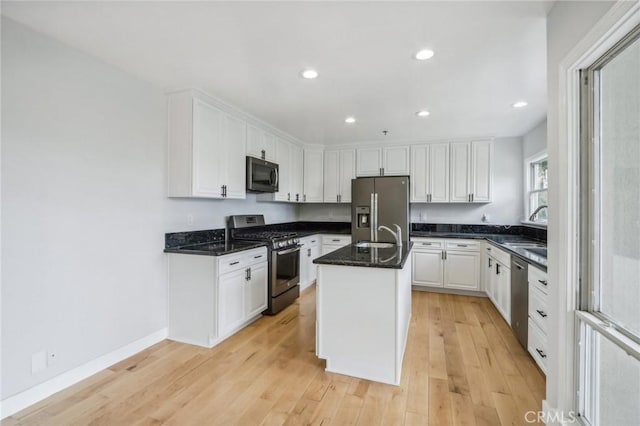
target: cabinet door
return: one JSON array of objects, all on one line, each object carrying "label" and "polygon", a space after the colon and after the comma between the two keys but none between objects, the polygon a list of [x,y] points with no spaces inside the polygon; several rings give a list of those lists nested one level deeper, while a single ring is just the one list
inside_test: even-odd
[{"label": "cabinet door", "polygon": [[383,148],[383,175],[388,176],[404,176],[409,175],[410,169],[409,150],[409,146],[395,146],[391,147],[387,147]]},{"label": "cabinet door", "polygon": [[321,247],[319,243],[315,243],[317,244],[312,244],[310,248],[311,252],[310,262],[309,281],[310,284],[317,280],[317,265],[312,262],[321,255]]},{"label": "cabinet door", "polygon": [[292,171],[290,165],[290,146],[288,142],[278,138],[276,141],[276,161],[279,166],[279,191],[274,194],[274,199],[278,201],[291,201],[291,191],[290,184]]},{"label": "cabinet door", "polygon": [[309,260],[310,256],[309,247],[309,243],[300,241],[299,262],[300,267],[299,276],[299,280],[300,290],[306,288],[309,284]]},{"label": "cabinet door", "polygon": [[276,137],[272,134],[265,131],[263,135],[263,148],[265,151],[265,159],[273,162],[277,162],[277,144]]},{"label": "cabinet door", "polygon": [[442,250],[434,250],[422,251],[412,251],[412,284],[420,286],[443,287],[443,267]]},{"label": "cabinet door", "polygon": [[323,202],[323,159],[324,153],[319,150],[304,150],[303,191],[303,197],[302,201],[307,202]]},{"label": "cabinet door", "polygon": [[496,296],[498,309],[507,323],[511,324],[511,273],[510,269],[499,263],[496,263],[496,278],[495,282],[496,286]]},{"label": "cabinet door", "polygon": [[223,121],[223,129],[226,158],[223,162],[223,168],[225,176],[223,184],[226,185],[226,198],[241,199],[246,199],[246,165],[245,154],[247,128],[245,122],[229,115],[225,115]]},{"label": "cabinet door", "polygon": [[303,155],[303,151],[301,147],[292,144],[290,147],[290,168],[291,172],[290,177],[290,194],[291,192],[290,201],[303,202],[303,170],[304,164]]},{"label": "cabinet door", "polygon": [[480,254],[477,252],[471,252],[447,250],[446,255],[444,277],[444,287],[449,288],[469,290],[479,290],[480,286]]},{"label": "cabinet door", "polygon": [[221,173],[225,155],[224,145],[222,139],[222,125],[223,113],[217,109],[197,99],[193,99],[193,169],[192,192],[195,197],[222,198],[222,185],[223,185]]},{"label": "cabinet door", "polygon": [[345,203],[351,203],[351,182],[356,176],[356,155],[355,150],[340,150],[339,167],[339,186],[340,202]]},{"label": "cabinet door", "polygon": [[472,201],[477,202],[491,202],[491,177],[492,155],[492,141],[476,141],[471,144],[472,150],[472,155],[471,174],[472,186],[471,190],[472,196]]},{"label": "cabinet door", "polygon": [[378,148],[361,148],[357,150],[357,164],[356,175],[357,177],[370,176],[381,176],[382,160],[382,149]]},{"label": "cabinet door", "polygon": [[254,156],[252,157],[262,158],[262,152],[264,149],[264,131],[256,126],[251,125],[247,125],[247,136],[246,147],[247,155]]},{"label": "cabinet door", "polygon": [[471,193],[470,182],[470,143],[450,143],[451,166],[450,177],[450,202],[470,202],[469,197]]},{"label": "cabinet door", "polygon": [[448,202],[449,200],[449,153],[449,144],[433,144],[429,146],[429,154],[427,163],[429,188],[430,202]]},{"label": "cabinet door", "polygon": [[223,275],[219,277],[219,317],[220,335],[223,336],[241,324],[245,318],[244,295],[244,290],[246,279],[246,269],[241,269]]},{"label": "cabinet door", "polygon": [[340,169],[340,151],[325,151],[324,156],[324,174],[323,178],[324,182],[323,189],[323,202],[338,202]]},{"label": "cabinet door", "polygon": [[429,163],[429,145],[411,146],[411,162],[410,181],[411,189],[411,202],[428,202],[429,187],[430,185],[429,179],[430,175],[428,167]]},{"label": "cabinet door", "polygon": [[267,262],[263,263],[256,264],[251,267],[250,280],[246,281],[245,288],[245,320],[264,311],[267,307]]}]

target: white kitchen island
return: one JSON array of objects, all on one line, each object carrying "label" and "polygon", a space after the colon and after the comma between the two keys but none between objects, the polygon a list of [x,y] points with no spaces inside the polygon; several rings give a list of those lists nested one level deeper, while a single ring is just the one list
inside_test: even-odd
[{"label": "white kitchen island", "polygon": [[411,314],[411,242],[399,248],[361,248],[353,244],[330,253],[314,261],[318,266],[317,288],[316,353],[319,358],[326,360],[326,371],[337,373],[399,386]]}]

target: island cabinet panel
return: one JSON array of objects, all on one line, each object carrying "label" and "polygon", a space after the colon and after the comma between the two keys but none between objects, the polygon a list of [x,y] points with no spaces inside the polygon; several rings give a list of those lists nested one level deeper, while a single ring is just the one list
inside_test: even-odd
[{"label": "island cabinet panel", "polygon": [[210,348],[262,316],[261,312],[267,308],[267,252],[265,247],[222,256],[216,256],[169,253],[169,339]]},{"label": "island cabinet panel", "polygon": [[[326,360],[326,370],[332,372],[399,386],[402,373],[402,365],[411,313],[411,256],[409,256],[402,269],[318,264],[316,343],[316,352],[319,357]],[[366,303],[362,302],[362,294],[366,294]]]}]

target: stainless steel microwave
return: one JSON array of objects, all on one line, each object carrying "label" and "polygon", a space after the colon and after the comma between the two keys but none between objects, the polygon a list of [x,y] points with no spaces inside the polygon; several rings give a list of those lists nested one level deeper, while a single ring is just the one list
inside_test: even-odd
[{"label": "stainless steel microwave", "polygon": [[278,164],[250,156],[246,156],[246,187],[247,191],[256,192],[277,192],[279,188],[279,168]]}]

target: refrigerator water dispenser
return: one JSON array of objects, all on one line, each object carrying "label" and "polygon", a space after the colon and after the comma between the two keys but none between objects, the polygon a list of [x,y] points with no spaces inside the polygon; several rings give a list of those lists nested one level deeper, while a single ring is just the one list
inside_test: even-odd
[{"label": "refrigerator water dispenser", "polygon": [[357,228],[370,228],[370,206],[356,206],[357,224]]}]

